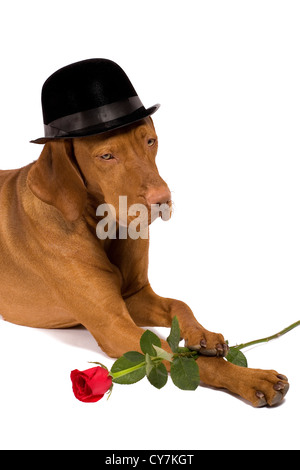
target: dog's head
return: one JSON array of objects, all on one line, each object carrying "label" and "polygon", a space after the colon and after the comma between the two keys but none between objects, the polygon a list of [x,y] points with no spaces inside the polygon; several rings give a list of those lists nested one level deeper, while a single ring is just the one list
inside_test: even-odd
[{"label": "dog's head", "polygon": [[[55,141],[46,143],[40,158],[32,167],[28,176],[28,184],[32,192],[41,200],[56,207],[68,221],[75,221],[81,216],[87,203],[88,193],[99,204],[104,203],[112,205],[115,209],[118,223],[122,223],[120,212],[120,196],[127,197],[127,208],[139,203],[147,208],[148,224],[153,220],[155,211],[151,213],[151,207],[165,204],[171,209],[171,195],[168,186],[160,176],[155,161],[158,145],[157,137],[152,119],[149,117],[130,126],[95,136]],[[135,217],[129,213],[126,223]]]}]

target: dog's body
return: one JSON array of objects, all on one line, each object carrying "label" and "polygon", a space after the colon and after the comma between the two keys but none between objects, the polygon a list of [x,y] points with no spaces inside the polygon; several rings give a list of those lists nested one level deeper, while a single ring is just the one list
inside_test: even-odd
[{"label": "dog's body", "polygon": [[[1,288],[0,297],[1,311],[4,318],[13,323],[35,327],[50,328],[66,327],[78,324],[63,307],[63,303],[58,300],[60,289],[65,287],[59,283],[64,282],[58,273],[68,276],[67,269],[71,262],[76,250],[71,254],[63,241],[69,237],[62,226],[57,233],[57,219],[51,210],[51,206],[42,203],[33,194],[27,185],[27,178],[32,165],[18,170],[0,171],[1,236],[1,248],[0,252],[1,268]],[[70,243],[69,248],[74,245],[75,233],[70,233],[69,238]],[[57,267],[58,259],[61,266]],[[67,284],[70,284],[71,276]]]},{"label": "dog's body", "polygon": [[[222,335],[209,332],[199,324],[188,306],[180,301],[160,297],[151,290],[148,278],[148,239],[112,239],[100,240],[96,235],[96,207],[105,202],[117,206],[117,197],[127,195],[128,204],[143,203],[150,209],[151,204],[164,203],[171,205],[169,189],[158,173],[155,162],[157,139],[151,119],[147,118],[132,126],[99,136],[47,143],[38,161],[20,170],[0,171],[0,200],[1,210],[0,243],[1,278],[0,297],[0,313],[4,319],[17,324],[46,328],[64,328],[82,324],[92,333],[101,348],[111,357],[117,357],[130,350],[139,350],[139,342],[142,332],[141,326],[171,326],[173,316],[178,316],[182,335],[189,347],[200,351],[203,356],[198,359],[201,380],[209,385],[226,388],[259,406],[278,403],[288,390],[287,379],[276,372],[238,368],[221,357],[206,357],[226,355],[227,348]],[[163,347],[168,350],[168,344],[163,340]]]}]

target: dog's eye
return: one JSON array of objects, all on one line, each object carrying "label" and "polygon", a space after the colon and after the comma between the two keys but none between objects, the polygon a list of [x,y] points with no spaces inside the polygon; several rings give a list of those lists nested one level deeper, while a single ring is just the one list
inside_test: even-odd
[{"label": "dog's eye", "polygon": [[100,157],[100,158],[104,160],[110,160],[114,158],[112,154],[105,154]]},{"label": "dog's eye", "polygon": [[156,140],[157,139],[151,138],[153,139],[149,139],[147,143],[148,143],[148,146],[153,146],[155,144]]}]

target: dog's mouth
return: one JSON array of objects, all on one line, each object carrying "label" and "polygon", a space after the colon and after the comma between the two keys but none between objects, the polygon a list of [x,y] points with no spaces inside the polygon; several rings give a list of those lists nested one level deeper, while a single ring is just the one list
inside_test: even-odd
[{"label": "dog's mouth", "polygon": [[147,227],[151,225],[156,219],[160,219],[164,221],[168,221],[171,217],[172,213],[172,207],[166,207],[168,208],[161,209],[155,208],[145,213],[139,211],[134,215],[121,216],[117,217],[117,222],[119,226],[125,227],[136,226]]},{"label": "dog's mouth", "polygon": [[173,205],[172,201],[160,204],[160,203],[148,205],[143,202],[134,203],[130,206],[126,199],[124,203],[120,204],[116,212],[117,216],[117,223],[121,226],[127,227],[131,224],[151,225],[157,218],[161,218],[163,221],[167,221],[171,218],[173,210]]},{"label": "dog's mouth", "polygon": [[153,222],[158,218],[161,218],[163,221],[167,221],[171,218],[173,210],[173,206],[172,201],[168,201],[167,203],[159,204],[152,204],[150,209],[148,211],[149,218],[148,216],[149,225]]},{"label": "dog's mouth", "polygon": [[149,226],[158,218],[167,221],[172,217],[173,205],[171,201],[161,204],[151,204],[151,206],[135,203],[130,206],[126,204],[127,198],[126,201],[117,208],[109,204],[104,204],[97,207],[97,216],[101,217],[96,230],[98,238],[115,238],[117,229],[121,233],[121,237],[136,239],[141,238],[148,238],[149,234]]}]

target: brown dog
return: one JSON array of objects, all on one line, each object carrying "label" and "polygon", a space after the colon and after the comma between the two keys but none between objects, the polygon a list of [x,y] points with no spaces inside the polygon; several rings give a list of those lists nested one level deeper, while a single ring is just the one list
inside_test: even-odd
[{"label": "brown dog", "polygon": [[[148,278],[148,239],[112,239],[100,240],[96,235],[96,226],[100,219],[96,217],[96,207],[105,202],[115,206],[118,221],[118,196],[127,195],[129,205],[140,202],[148,207],[156,203],[171,203],[170,191],[159,175],[155,162],[157,150],[157,137],[150,117],[133,125],[93,137],[87,137],[47,142],[38,161],[18,170],[0,171],[1,230],[0,235],[1,284],[0,293],[0,312],[7,321],[22,325],[45,328],[64,328],[82,324],[92,333],[102,350],[112,357],[117,357],[130,350],[138,350],[143,326],[157,326],[170,327],[173,316],[178,317],[183,338],[189,347],[200,351],[202,355],[198,360],[201,380],[208,385],[225,388],[241,396],[256,406],[273,405],[281,401],[288,389],[287,378],[275,372],[240,368],[226,361],[227,346],[222,335],[209,332],[198,323],[187,305],[177,300],[159,297],[151,289]],[[163,348],[169,350],[168,344],[163,341]]]}]

